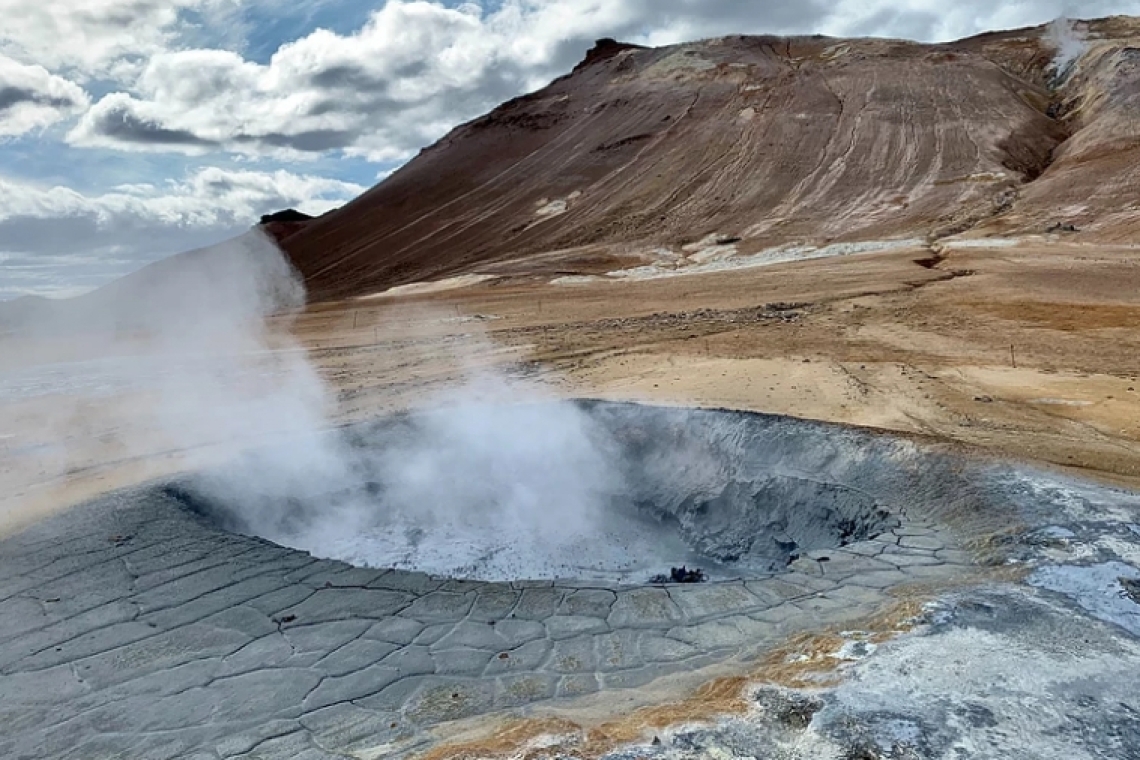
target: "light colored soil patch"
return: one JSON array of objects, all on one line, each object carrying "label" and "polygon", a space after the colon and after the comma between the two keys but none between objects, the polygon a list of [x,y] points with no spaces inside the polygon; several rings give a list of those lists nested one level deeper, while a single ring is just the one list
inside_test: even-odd
[{"label": "light colored soil patch", "polygon": [[839,243],[820,247],[808,245],[802,246],[784,246],[746,255],[737,255],[737,246],[733,244],[712,244],[697,249],[685,259],[608,272],[609,278],[642,280],[685,275],[705,274],[771,266],[779,264],[900,249],[919,249],[923,241],[908,239],[895,241],[874,241],[854,243]]},{"label": "light colored soil patch", "polygon": [[380,293],[360,297],[356,300],[366,300],[380,298],[390,298],[403,296],[420,295],[445,291],[468,287],[496,279],[496,275],[467,274],[435,281],[412,283],[394,287]]}]

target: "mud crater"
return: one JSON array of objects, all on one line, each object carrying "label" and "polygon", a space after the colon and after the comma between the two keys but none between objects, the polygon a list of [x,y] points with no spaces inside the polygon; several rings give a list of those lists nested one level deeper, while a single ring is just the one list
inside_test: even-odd
[{"label": "mud crater", "polygon": [[345,484],[331,488],[327,482],[299,493],[296,489],[228,492],[225,485],[241,481],[241,469],[256,471],[256,458],[224,471],[204,473],[165,487],[167,494],[220,528],[362,566],[489,581],[562,579],[640,585],[674,567],[700,568],[708,580],[761,577],[782,571],[803,554],[861,543],[899,526],[901,513],[891,505],[882,475],[901,466],[898,445],[840,427],[730,410],[664,408],[596,401],[557,402],[548,406],[573,411],[605,474],[595,488],[582,486],[587,505],[559,498],[592,472],[581,470],[582,455],[514,463],[524,484],[533,470],[544,470],[535,487],[520,502],[507,507],[495,500],[519,502],[518,495],[479,491],[484,472],[492,480],[497,462],[448,462],[437,477],[460,479],[453,487],[408,498],[402,461],[397,467],[376,465],[387,453],[433,445],[440,417],[456,410],[397,415],[330,433],[347,464]]}]

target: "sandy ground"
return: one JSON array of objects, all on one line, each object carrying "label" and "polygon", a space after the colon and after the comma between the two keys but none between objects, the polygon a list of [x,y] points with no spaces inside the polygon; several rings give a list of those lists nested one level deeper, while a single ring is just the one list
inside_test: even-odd
[{"label": "sandy ground", "polygon": [[547,281],[505,281],[387,305],[382,311],[329,304],[303,317],[298,332],[340,389],[344,413],[351,416],[410,401],[451,374],[433,345],[466,346],[484,360],[483,336],[498,348],[494,360],[512,372],[534,376],[560,393],[756,410],[930,435],[988,449],[996,454],[1053,463],[1119,479],[1140,478],[1140,361],[1140,258],[1135,250],[1028,243],[1017,247],[954,249],[941,258],[919,249],[637,282],[596,282],[550,286]]},{"label": "sandy ground", "polygon": [[[335,418],[346,421],[439,400],[441,393],[480,366],[562,396],[588,396],[755,410],[922,434],[983,448],[995,454],[1077,468],[1088,475],[1133,485],[1140,481],[1140,256],[1131,248],[1083,247],[1041,240],[1020,245],[950,249],[939,254],[919,248],[642,281],[600,281],[550,285],[551,274],[510,276],[446,290],[313,306],[290,327],[336,392]],[[173,472],[207,453],[224,456],[220,441],[196,440],[192,457],[161,438],[124,430],[123,404],[149,403],[135,394],[109,392],[68,405],[51,393],[0,400],[0,512],[5,530],[105,490]],[[9,337],[0,351],[9,370],[30,353]],[[41,345],[34,362],[66,359],[71,349],[45,353]],[[66,430],[66,456],[59,454],[59,430]],[[128,431],[133,446],[120,445]]]}]

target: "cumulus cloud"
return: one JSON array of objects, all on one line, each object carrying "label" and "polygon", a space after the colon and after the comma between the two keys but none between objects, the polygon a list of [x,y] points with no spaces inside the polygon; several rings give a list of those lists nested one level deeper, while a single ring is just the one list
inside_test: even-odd
[{"label": "cumulus cloud", "polygon": [[166,49],[178,40],[186,11],[208,11],[234,5],[241,0],[83,0],[79,3],[56,0],[0,0],[0,51],[25,62],[35,62],[53,70],[67,69],[82,77],[126,76],[142,58]]},{"label": "cumulus cloud", "polygon": [[0,54],[0,138],[17,136],[47,127],[86,109],[90,102],[85,91],[77,85],[63,78],[52,74],[42,66],[21,64]]},{"label": "cumulus cloud", "polygon": [[62,186],[40,187],[0,177],[0,297],[31,293],[68,293],[93,287],[171,253],[217,242],[247,230],[262,214],[293,206],[314,216],[342,204],[364,190],[362,186],[337,180],[282,171],[268,172],[211,168],[200,169],[182,180],[157,184],[122,185],[98,194],[84,194]]},{"label": "cumulus cloud", "polygon": [[345,37],[322,29],[281,47],[266,65],[255,64],[230,51],[186,50],[156,54],[147,61],[131,93],[108,94],[86,114],[68,138],[75,145],[192,152],[222,149],[239,153],[321,152],[340,149],[381,161],[396,160],[437,137],[457,120],[475,115],[491,104],[538,85],[553,74],[553,44],[532,33],[532,40],[504,46],[505,26],[523,23],[512,2],[485,19],[474,5],[451,9],[433,3],[392,1],[385,5],[356,33]]},{"label": "cumulus cloud", "polygon": [[12,250],[13,239],[4,233],[4,226],[18,219],[67,217],[89,219],[99,228],[126,222],[172,226],[203,226],[223,228],[238,225],[247,226],[264,212],[295,204],[309,213],[320,214],[363,191],[361,186],[328,178],[295,174],[284,170],[267,172],[210,167],[198,170],[185,179],[160,185],[142,184],[122,185],[100,195],[85,195],[64,187],[38,188],[0,178],[0,250]]}]

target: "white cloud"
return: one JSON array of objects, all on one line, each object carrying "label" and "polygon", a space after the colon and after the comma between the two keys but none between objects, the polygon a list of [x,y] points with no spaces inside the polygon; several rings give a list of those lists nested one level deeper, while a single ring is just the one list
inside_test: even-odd
[{"label": "white cloud", "polygon": [[828,15],[818,21],[816,31],[835,36],[888,36],[930,41],[951,41],[988,31],[1018,28],[1045,24],[1061,16],[1092,18],[1118,14],[1140,14],[1140,3],[1135,0],[1041,0],[1006,2],[993,2],[989,0],[968,0],[949,4],[941,0],[839,0]]},{"label": "white cloud", "polygon": [[61,77],[53,75],[40,65],[23,65],[0,53],[0,138],[17,136],[47,127],[86,109],[90,103],[87,93],[77,85]]},{"label": "white cloud", "polygon": [[488,24],[503,24],[511,15],[507,6],[487,21],[472,7],[450,9],[428,2],[389,2],[357,33],[343,37],[322,29],[281,47],[266,66],[253,63],[232,52],[213,50],[172,51],[151,56],[131,93],[114,93],[102,99],[84,117],[68,138],[74,145],[197,152],[221,149],[242,153],[321,152],[340,148],[378,160],[396,160],[436,138],[453,123],[525,88],[538,85],[549,72],[532,70],[548,56],[536,45],[503,46],[503,29],[488,29]]},{"label": "white cloud", "polygon": [[153,54],[167,47],[176,37],[179,14],[185,10],[205,7],[218,0],[0,0],[0,51],[26,62],[35,62],[53,70],[73,70],[82,75],[106,76],[135,57]]},{"label": "white cloud", "polygon": [[83,194],[62,186],[41,187],[0,177],[0,297],[26,292],[51,293],[96,285],[175,252],[212,243],[248,230],[265,213],[291,206],[315,215],[340,205],[366,189],[358,185],[337,180],[282,171],[268,172],[211,168],[200,169],[184,179],[156,185],[140,184],[119,186],[98,194]]},{"label": "white cloud", "polygon": [[208,167],[197,171],[185,179],[156,186],[148,184],[121,185],[103,194],[89,196],[61,186],[41,188],[0,178],[0,250],[11,250],[11,243],[4,240],[3,225],[20,218],[52,219],[61,217],[90,219],[102,228],[126,222],[167,227],[189,226],[210,227],[250,226],[262,213],[291,205],[313,214],[323,213],[364,190],[362,186],[328,178],[296,174],[285,171],[266,172]]}]

